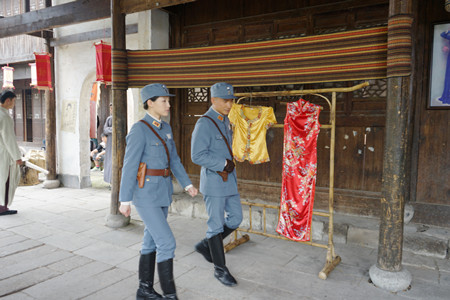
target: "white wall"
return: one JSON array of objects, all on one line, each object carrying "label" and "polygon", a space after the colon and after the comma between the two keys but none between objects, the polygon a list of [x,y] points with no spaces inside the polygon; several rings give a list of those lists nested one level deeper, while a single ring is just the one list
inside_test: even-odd
[{"label": "white wall", "polygon": [[[89,131],[89,103],[92,84],[95,80],[95,74],[96,66],[94,41],[90,41],[55,47],[55,79],[57,147],[57,172],[63,185],[68,187],[81,188],[90,186]],[[127,35],[126,45],[127,49],[159,49],[168,48],[169,24],[167,13],[157,10],[153,10],[126,16],[126,24],[138,24],[138,34]],[[109,27],[111,21],[108,19],[67,26],[55,29],[55,38]],[[145,114],[139,94],[140,89],[129,89],[127,93],[128,107],[128,129]],[[53,1],[53,5],[69,2],[61,0]],[[110,38],[102,38],[103,41],[110,42]]]}]

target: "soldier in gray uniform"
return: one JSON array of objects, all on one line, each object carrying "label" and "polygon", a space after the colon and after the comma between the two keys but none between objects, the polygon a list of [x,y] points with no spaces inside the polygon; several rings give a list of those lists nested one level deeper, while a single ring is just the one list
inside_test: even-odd
[{"label": "soldier in gray uniform", "polygon": [[[172,184],[171,173],[176,177],[181,186],[193,197],[197,194],[197,190],[192,184],[186,173],[177,153],[171,128],[169,124],[161,120],[161,116],[168,116],[170,110],[169,97],[172,96],[164,85],[157,83],[146,85],[141,91],[141,96],[147,113],[143,119],[134,124],[126,138],[127,143],[122,172],[119,199],[121,203],[119,209],[122,214],[128,217],[131,211],[130,205],[132,201],[145,225],[144,234],[139,264],[139,288],[137,292],[137,299],[159,299],[163,298],[153,288],[155,264],[156,259],[161,287],[165,299],[177,299],[173,275],[173,259],[176,245],[174,237],[167,221],[168,209],[172,201],[173,188]],[[146,164],[145,180],[140,188],[137,175],[141,162]]]},{"label": "soldier in gray uniform", "polygon": [[211,97],[212,107],[197,121],[192,135],[191,146],[191,158],[194,163],[201,166],[200,185],[200,191],[203,195],[209,218],[207,222],[208,227],[205,238],[195,245],[195,250],[204,256],[207,261],[214,263],[215,276],[223,285],[232,286],[237,284],[236,280],[230,273],[225,264],[225,257],[223,247],[223,239],[234,231],[240,224],[242,220],[242,209],[237,184],[236,172],[234,168],[232,150],[232,132],[229,120],[227,116],[231,109],[234,100],[233,87],[229,84],[222,82],[211,85]]}]

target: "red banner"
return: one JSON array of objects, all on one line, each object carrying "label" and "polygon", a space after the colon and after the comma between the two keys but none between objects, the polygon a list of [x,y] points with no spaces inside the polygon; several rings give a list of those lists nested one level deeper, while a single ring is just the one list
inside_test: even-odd
[{"label": "red banner", "polygon": [[40,90],[53,90],[52,87],[51,66],[50,61],[50,54],[48,53],[44,53],[40,54],[34,53],[35,55],[36,65],[36,69],[37,83],[36,88]]},{"label": "red banner", "polygon": [[103,83],[111,83],[112,79],[111,60],[111,45],[106,44],[102,41],[95,45],[96,49],[96,81],[99,81]]}]

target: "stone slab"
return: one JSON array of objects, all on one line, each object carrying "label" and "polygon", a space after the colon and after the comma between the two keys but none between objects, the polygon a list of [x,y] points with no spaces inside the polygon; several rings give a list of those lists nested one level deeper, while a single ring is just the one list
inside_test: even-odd
[{"label": "stone slab", "polygon": [[40,268],[14,276],[8,278],[0,281],[0,297],[12,294],[15,292],[21,291],[26,288],[38,284],[42,282],[48,282],[46,281],[60,274],[53,270],[43,267],[45,268]]}]

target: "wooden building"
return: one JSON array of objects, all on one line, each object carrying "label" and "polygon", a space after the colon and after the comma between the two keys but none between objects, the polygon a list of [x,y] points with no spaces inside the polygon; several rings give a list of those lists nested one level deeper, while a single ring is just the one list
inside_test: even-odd
[{"label": "wooden building", "polygon": [[[412,39],[410,69],[407,86],[402,86],[402,91],[407,91],[406,114],[406,127],[402,135],[407,146],[401,154],[404,158],[405,190],[405,201],[415,207],[414,221],[431,225],[449,226],[448,216],[450,212],[448,141],[449,114],[448,105],[431,105],[432,83],[440,77],[442,82],[445,74],[436,74],[432,77],[432,66],[436,58],[433,54],[433,43],[440,39],[435,29],[445,27],[450,18],[449,14],[445,9],[445,1],[437,0],[424,1],[354,0],[337,1],[319,0],[282,1],[233,0],[224,1],[193,0],[187,1],[143,1],[123,1],[120,15],[160,7],[170,14],[170,48],[179,49],[281,40],[299,37],[308,37],[388,26],[390,5],[399,10],[398,15],[407,15],[412,19],[411,34]],[[386,141],[391,128],[386,128],[387,119],[389,86],[387,76],[367,79],[371,85],[363,90],[338,95],[336,145],[335,207],[337,211],[362,215],[379,215],[382,196],[384,162],[387,154]],[[239,163],[237,169],[239,175],[242,195],[250,199],[261,199],[277,203],[280,192],[282,153],[282,129],[270,129],[267,136],[271,162],[259,165]],[[190,135],[196,120],[208,107],[208,89],[206,85],[189,88],[176,88],[177,97],[174,103],[171,120],[181,157],[188,171],[193,177],[198,176],[199,168],[190,161]],[[26,121],[29,117],[44,117],[44,103],[29,91],[20,91],[17,112],[27,116],[21,121],[16,118],[18,136],[24,140],[40,139],[42,134],[38,120]],[[283,85],[257,84],[246,85],[236,84],[238,91],[259,91],[351,86],[362,81],[357,78],[339,81],[337,76],[334,80],[311,82],[291,82]],[[328,184],[328,158],[327,131],[323,130],[319,137],[316,209],[324,207]],[[4,1],[2,7],[5,16],[37,8],[38,4],[49,6],[49,1]],[[272,97],[244,100],[252,104],[273,106],[279,123],[283,121],[285,109],[279,102],[293,99]],[[108,17],[104,11],[100,14],[91,9],[90,15],[84,14],[77,22]],[[26,23],[23,28],[7,29],[25,32],[34,26]],[[104,7],[109,5],[108,1],[102,0],[97,5]],[[28,82],[19,82],[18,87],[26,88]],[[306,97],[306,99],[321,104],[320,100]],[[325,110],[320,122],[326,122]],[[36,138],[31,137],[30,132],[36,133]],[[237,68],[236,72],[247,72]]]},{"label": "wooden building", "polygon": [[[334,33],[388,25],[389,0],[341,1],[311,0],[297,1],[260,1],[244,0],[216,1],[198,0],[190,3],[166,8],[171,13],[171,48],[188,48],[272,40]],[[412,27],[413,49],[411,76],[411,85],[406,88],[411,90],[407,132],[411,142],[406,150],[408,196],[405,200],[414,206],[416,212],[412,221],[449,227],[450,203],[449,169],[449,106],[429,108],[431,56],[434,24],[450,21],[450,14],[444,9],[444,1],[434,0],[430,1],[412,1],[413,23]],[[386,106],[388,87],[386,78],[369,79],[370,86],[362,90],[338,95],[336,143],[335,207],[337,211],[362,215],[379,215],[382,192],[383,165],[386,130]],[[242,197],[279,202],[282,159],[283,129],[269,129],[267,140],[271,162],[259,165],[251,165],[247,162],[236,165]],[[209,108],[208,87],[177,89],[177,96],[172,114],[172,124],[182,160],[189,174],[196,179],[200,169],[190,161],[190,136],[197,118]],[[326,207],[328,184],[329,140],[324,129],[319,136],[316,208]],[[352,86],[362,81],[336,81],[304,84],[246,86],[236,88],[240,92]],[[273,97],[249,99],[244,100],[246,104],[273,106],[278,122],[282,124],[285,114],[285,106],[280,105],[280,101],[293,100]],[[305,98],[319,104],[324,103],[310,96]],[[321,123],[326,121],[326,110],[321,117]],[[237,72],[247,72],[244,68]]]}]

